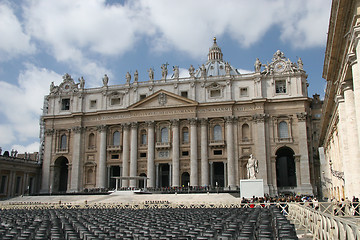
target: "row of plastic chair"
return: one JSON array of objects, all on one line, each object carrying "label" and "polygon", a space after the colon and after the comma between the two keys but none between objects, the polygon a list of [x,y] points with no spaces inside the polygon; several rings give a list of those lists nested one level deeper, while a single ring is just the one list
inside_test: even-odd
[{"label": "row of plastic chair", "polygon": [[210,208],[188,209],[144,209],[140,210],[122,209],[64,209],[30,210],[15,209],[11,210],[1,210],[0,215],[0,239],[117,239],[220,239],[224,240],[229,239],[297,239],[294,227],[275,206],[268,209],[260,208]]}]

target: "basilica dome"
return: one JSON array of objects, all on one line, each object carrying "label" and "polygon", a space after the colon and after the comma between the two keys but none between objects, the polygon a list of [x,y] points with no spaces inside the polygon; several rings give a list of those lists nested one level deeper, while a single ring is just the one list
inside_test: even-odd
[{"label": "basilica dome", "polygon": [[232,66],[227,62],[223,62],[223,55],[221,49],[217,44],[216,42],[216,38],[214,38],[214,42],[212,46],[209,50],[208,59],[208,61],[204,64],[196,71],[195,76],[197,78],[202,77],[202,71],[203,73],[205,69],[206,71],[206,75],[207,77],[216,76],[235,75],[239,75],[240,74],[237,69]]}]

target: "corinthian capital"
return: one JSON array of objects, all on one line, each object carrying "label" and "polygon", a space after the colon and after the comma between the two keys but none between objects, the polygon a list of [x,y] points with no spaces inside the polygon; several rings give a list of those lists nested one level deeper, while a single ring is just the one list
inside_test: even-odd
[{"label": "corinthian capital", "polygon": [[107,126],[105,125],[99,125],[98,127],[97,125],[97,130],[100,132],[106,131],[107,130]]},{"label": "corinthian capital", "polygon": [[302,113],[297,113],[296,115],[298,119],[298,121],[305,121],[307,118],[307,114],[308,116],[307,112],[300,112]]},{"label": "corinthian capital", "polygon": [[191,118],[190,120],[189,118],[190,125],[196,125],[198,121],[198,119],[196,118]]},{"label": "corinthian capital", "polygon": [[171,122],[171,124],[173,127],[177,127],[179,124],[179,119],[172,119]]},{"label": "corinthian capital", "polygon": [[45,132],[46,135],[49,136],[53,135],[55,131],[53,130],[55,129],[46,129]]},{"label": "corinthian capital", "polygon": [[260,113],[262,114],[255,114],[253,115],[253,119],[256,123],[260,122],[264,122],[269,115],[264,113]]},{"label": "corinthian capital", "polygon": [[82,133],[80,132],[84,129],[80,126],[76,126],[72,128],[72,131],[76,133]]}]

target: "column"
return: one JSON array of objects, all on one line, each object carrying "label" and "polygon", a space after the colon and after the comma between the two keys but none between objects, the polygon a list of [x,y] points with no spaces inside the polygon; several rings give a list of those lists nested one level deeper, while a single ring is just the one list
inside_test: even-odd
[{"label": "column", "polygon": [[154,162],[155,156],[155,140],[154,127],[154,123],[153,121],[151,122],[147,122],[148,128],[148,148],[147,167],[147,177],[149,178],[147,182],[147,187],[149,188],[153,188],[156,186],[155,183],[155,166]]},{"label": "column", "polygon": [[82,127],[73,127],[72,130],[74,134],[73,137],[73,151],[72,164],[71,177],[70,192],[78,192],[80,189],[80,185],[81,177],[80,173],[81,167],[81,137]]},{"label": "column", "polygon": [[[122,159],[123,171],[122,173],[123,177],[128,177],[129,175],[129,159],[130,153],[129,134],[129,124],[123,124],[123,146]],[[125,179],[123,179],[122,182],[122,187],[129,187],[129,181]]]},{"label": "column", "polygon": [[[131,125],[131,140],[130,159],[130,177],[138,176],[137,175],[137,153],[138,155],[137,148],[137,122],[132,122]],[[132,180],[130,180],[130,187],[136,187],[136,180],[134,179]]]},{"label": "column", "polygon": [[[360,30],[359,26],[356,26],[354,30],[355,30],[356,34],[353,35],[357,38],[358,38],[356,42],[357,42],[356,49],[356,54],[350,54],[349,57],[349,63],[352,69],[353,87],[354,97],[354,101],[356,117],[356,122],[358,134],[359,137],[360,135],[360,66],[359,62],[360,58],[360,45],[359,36]],[[359,148],[360,146],[360,137],[359,140]],[[350,195],[349,198],[350,200]]]},{"label": "column", "polygon": [[105,188],[106,186],[106,141],[107,127],[104,125],[100,125],[102,126],[98,126],[98,130],[100,133],[100,145],[99,164],[97,170],[97,179],[96,177],[97,187],[100,188]]},{"label": "column", "polygon": [[[360,160],[359,162],[360,156],[358,142],[357,128],[356,121],[356,117],[354,116],[355,110],[354,93],[352,84],[351,80],[348,80],[343,83],[343,89],[345,102],[346,118],[347,139],[349,152],[348,153],[349,160],[347,162],[348,166],[346,176],[350,178],[345,179],[346,183],[347,192],[349,199],[353,196],[360,196],[360,189],[358,185],[360,181]],[[344,162],[343,166],[346,164]]]},{"label": "column", "polygon": [[177,187],[180,186],[180,179],[179,174],[180,170],[179,155],[179,146],[180,148],[179,139],[179,120],[177,119],[173,119],[172,122],[172,131],[173,135],[172,142],[172,185],[173,187]]},{"label": "column", "polygon": [[[306,127],[307,121],[307,114],[308,113],[304,112],[302,113],[297,113],[298,123],[298,140],[299,144],[300,166],[300,171],[299,173],[297,169],[296,175],[300,174],[299,178],[300,177],[301,177],[300,182],[297,182],[298,189],[299,187],[303,194],[313,194],[313,190],[310,181],[309,155],[308,145],[307,126]],[[297,178],[298,180],[298,175]]]},{"label": "column", "polygon": [[51,180],[50,175],[51,158],[52,154],[53,138],[54,130],[52,129],[47,129],[45,130],[44,147],[44,153],[42,167],[42,177],[41,188],[40,192],[43,193],[49,193],[50,191],[50,184]]},{"label": "column", "polygon": [[213,174],[213,162],[209,162],[210,168],[210,184],[212,187],[214,183]]},{"label": "column", "polygon": [[201,119],[201,185],[204,186],[209,186],[209,172],[208,153],[208,129],[207,125],[208,121],[207,119]]},{"label": "column", "polygon": [[274,156],[272,157],[271,158],[271,163],[272,179],[272,184],[273,188],[271,192],[270,191],[271,196],[275,196],[278,195],[277,188],[277,184],[276,167],[276,157]]},{"label": "column", "polygon": [[169,186],[172,186],[172,163],[169,163]]},{"label": "column", "polygon": [[[352,164],[351,163],[349,153],[349,148],[347,136],[347,119],[345,101],[343,96],[341,95],[337,95],[335,99],[335,100],[338,105],[339,122],[338,123],[338,134],[340,145],[340,154],[341,154],[340,158],[342,158],[342,169],[344,172],[344,179],[350,179],[352,178],[348,175]],[[348,192],[349,189],[347,183],[345,186],[345,195],[351,199],[350,192]],[[342,171],[339,168],[338,170]]]},{"label": "column", "polygon": [[234,145],[234,133],[233,126],[234,118],[231,116],[225,118],[226,122],[226,136],[227,156],[227,174],[228,172],[227,180],[228,178],[227,184],[224,186],[227,187],[229,186],[232,189],[236,189],[235,170],[235,166]]},{"label": "column", "polygon": [[155,164],[156,168],[156,188],[159,188],[159,163],[157,163]]},{"label": "column", "polygon": [[230,186],[229,181],[228,166],[227,162],[224,161],[223,163],[224,167],[224,188],[228,188],[226,187]]},{"label": "column", "polygon": [[197,152],[197,119],[190,119],[190,132],[191,138],[190,153],[191,151],[190,158],[190,185],[193,186],[198,186],[198,162],[197,157],[198,159]]},{"label": "column", "polygon": [[261,114],[255,114],[253,117],[254,122],[255,120],[256,136],[255,134],[256,139],[254,141],[256,147],[255,148],[255,156],[254,156],[258,161],[258,175],[255,177],[258,179],[263,179],[264,189],[264,193],[270,194],[269,193],[269,189],[267,181],[267,173],[266,144],[265,125],[265,121],[267,117],[267,115],[263,113],[259,113]]}]

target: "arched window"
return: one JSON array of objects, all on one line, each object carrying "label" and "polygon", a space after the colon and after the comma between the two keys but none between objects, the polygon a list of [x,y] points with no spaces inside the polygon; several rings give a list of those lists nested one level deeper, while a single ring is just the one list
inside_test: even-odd
[{"label": "arched window", "polygon": [[67,148],[67,138],[66,134],[62,134],[64,135],[61,135],[60,148],[62,150],[66,150]]},{"label": "arched window", "polygon": [[245,124],[242,125],[242,140],[245,141],[249,141],[250,139],[250,130],[249,125],[245,123]]},{"label": "arched window", "polygon": [[142,129],[144,130],[141,130],[140,139],[140,144],[142,145],[146,145],[147,143],[147,135],[146,130]]},{"label": "arched window", "polygon": [[279,127],[279,138],[281,139],[285,138],[289,138],[288,129],[288,125],[285,121],[281,121],[279,124],[278,129]]},{"label": "arched window", "polygon": [[182,130],[182,139],[183,143],[189,143],[189,132],[188,127],[184,127]]},{"label": "arched window", "polygon": [[94,133],[90,133],[89,135],[88,144],[88,148],[95,148],[95,135]]},{"label": "arched window", "polygon": [[119,131],[115,131],[113,134],[113,145],[116,146],[120,146],[120,133]]},{"label": "arched window", "polygon": [[169,142],[168,137],[169,137],[168,134],[168,129],[167,127],[163,127],[162,129],[161,127],[161,142],[163,143],[167,143]]},{"label": "arched window", "polygon": [[221,126],[217,124],[218,125],[215,125],[213,129],[214,133],[213,131],[214,135],[214,139],[215,141],[219,140],[223,140],[222,137],[222,130]]}]

